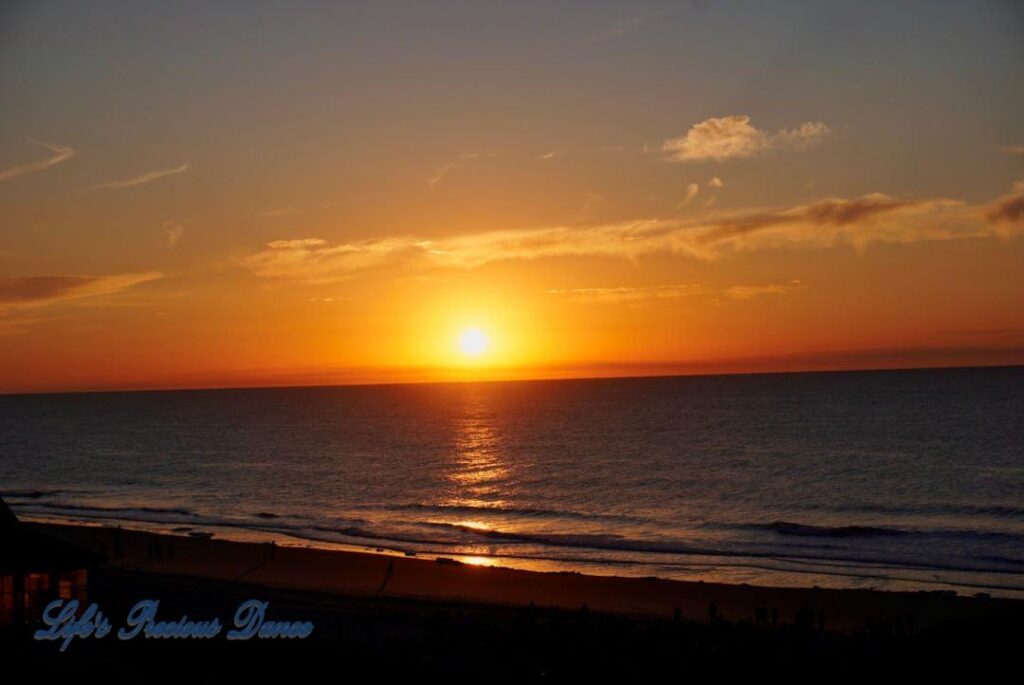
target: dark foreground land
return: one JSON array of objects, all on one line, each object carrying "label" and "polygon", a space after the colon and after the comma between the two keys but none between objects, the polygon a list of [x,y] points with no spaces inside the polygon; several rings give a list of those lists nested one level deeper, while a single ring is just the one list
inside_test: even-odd
[{"label": "dark foreground land", "polygon": [[[0,654],[10,673],[25,670],[40,682],[249,682],[418,678],[433,676],[456,682],[609,681],[644,682],[720,676],[828,680],[851,676],[925,675],[965,666],[975,678],[1004,667],[1017,672],[1017,654],[1023,644],[1024,602],[920,593],[782,589],[510,571],[407,558],[391,559],[377,555],[287,548],[92,528],[47,526],[47,530],[104,552],[111,561],[96,573],[93,597],[117,630],[137,600],[160,599],[159,620],[219,618],[227,630],[240,603],[255,598],[269,602],[268,619],[314,622],[313,634],[305,640],[226,641],[224,633],[211,640],[143,639],[75,639],[62,654],[57,643],[9,635],[0,642]],[[711,622],[707,609],[711,601],[718,607],[718,619]]]}]

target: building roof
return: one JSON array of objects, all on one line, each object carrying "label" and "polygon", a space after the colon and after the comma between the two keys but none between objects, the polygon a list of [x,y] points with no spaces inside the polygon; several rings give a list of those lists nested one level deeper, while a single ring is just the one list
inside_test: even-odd
[{"label": "building roof", "polygon": [[37,530],[20,522],[0,497],[0,573],[11,573],[37,571],[57,571],[74,570],[89,567],[98,563],[102,559],[98,554]]},{"label": "building roof", "polygon": [[17,524],[19,522],[17,518],[2,499],[0,496],[0,531],[6,530],[9,527]]}]

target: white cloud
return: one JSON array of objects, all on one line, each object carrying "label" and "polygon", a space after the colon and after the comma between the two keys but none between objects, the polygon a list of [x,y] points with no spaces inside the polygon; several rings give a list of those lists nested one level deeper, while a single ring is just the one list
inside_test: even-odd
[{"label": "white cloud", "polygon": [[832,131],[824,122],[806,122],[794,129],[783,129],[771,138],[771,146],[787,146],[802,149],[815,145]]},{"label": "white cloud", "polygon": [[749,115],[734,115],[719,118],[710,118],[692,126],[685,135],[664,141],[661,150],[667,154],[667,160],[684,162],[710,160],[720,161],[736,158],[745,158],[760,154],[772,148],[784,147],[805,148],[814,144],[831,131],[823,122],[806,122],[792,130],[784,129],[774,134],[751,126]]},{"label": "white cloud", "polygon": [[723,181],[717,176],[713,176],[708,182],[709,187],[717,188],[721,188],[725,185]]}]

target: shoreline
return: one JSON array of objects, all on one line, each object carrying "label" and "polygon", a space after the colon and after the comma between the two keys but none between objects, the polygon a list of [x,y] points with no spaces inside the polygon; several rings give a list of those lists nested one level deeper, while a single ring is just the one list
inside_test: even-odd
[{"label": "shoreline", "polygon": [[[982,595],[1024,601],[1024,587],[1019,585],[977,582],[936,576],[929,578],[886,574],[901,571],[970,573],[974,570],[949,567],[894,567],[881,561],[833,560],[848,563],[846,570],[827,570],[820,568],[781,567],[770,563],[800,562],[799,558],[788,558],[687,552],[688,561],[680,562],[677,554],[665,553],[666,561],[612,559],[451,550],[423,548],[424,541],[380,538],[368,538],[346,542],[304,535],[268,524],[266,528],[225,522],[205,523],[146,521],[108,517],[49,516],[44,513],[21,514],[24,521],[39,524],[116,528],[154,534],[180,537],[207,536],[220,540],[256,544],[274,542],[280,546],[400,557],[409,556],[425,559],[452,558],[474,565],[499,567],[532,572],[563,572],[604,577],[647,578],[687,582],[797,589],[812,587],[832,590],[873,591],[900,593],[955,593],[961,596]],[[702,578],[701,566],[725,578]],[[672,566],[687,570],[684,576],[670,574]]]},{"label": "shoreline", "polygon": [[982,620],[1006,614],[1024,615],[1024,600],[960,595],[945,591],[902,592],[867,589],[838,589],[814,587],[776,587],[653,578],[595,575],[564,571],[542,571],[470,564],[444,557],[435,559],[391,554],[203,538],[98,525],[30,521],[25,524],[104,555],[108,571],[144,577],[177,577],[285,591],[358,599],[383,599],[420,601],[438,605],[463,604],[505,608],[534,606],[570,611],[586,610],[625,617],[709,623],[709,606],[714,603],[719,621],[754,624],[756,607],[763,607],[783,625],[800,623],[800,613],[812,612],[818,627],[832,633],[852,634],[882,622],[897,623],[909,634],[946,624]]}]

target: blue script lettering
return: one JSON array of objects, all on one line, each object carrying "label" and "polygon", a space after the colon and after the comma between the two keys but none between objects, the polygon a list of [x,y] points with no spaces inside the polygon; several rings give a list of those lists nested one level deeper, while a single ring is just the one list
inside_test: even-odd
[{"label": "blue script lettering", "polygon": [[80,601],[72,599],[65,604],[63,599],[57,599],[47,605],[42,615],[43,622],[49,629],[38,629],[34,634],[34,640],[54,640],[63,639],[59,651],[63,652],[75,637],[86,638],[91,637],[102,639],[111,629],[110,623],[99,610],[97,604],[93,603],[84,611],[81,617],[76,617]]},{"label": "blue script lettering", "polygon": [[177,621],[156,621],[156,615],[159,605],[159,600],[141,600],[134,605],[125,621],[126,625],[118,631],[118,639],[123,640],[131,640],[141,632],[146,639],[186,638],[197,639],[210,639],[215,637],[223,630],[219,619],[215,618],[209,621],[190,621],[186,615]]},{"label": "blue script lettering", "polygon": [[290,639],[304,639],[312,633],[314,627],[312,622],[307,621],[301,622],[266,621],[265,616],[268,603],[253,599],[242,603],[237,610],[234,617],[234,624],[238,630],[230,630],[226,636],[228,640],[248,640],[255,636],[261,639],[283,638]]}]

